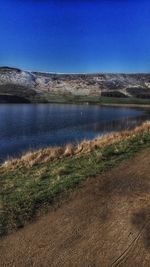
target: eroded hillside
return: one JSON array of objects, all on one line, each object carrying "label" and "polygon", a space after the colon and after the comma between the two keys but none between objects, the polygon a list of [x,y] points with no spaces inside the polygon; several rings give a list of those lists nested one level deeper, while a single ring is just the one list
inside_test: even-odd
[{"label": "eroded hillside", "polygon": [[91,74],[60,74],[50,73],[32,72],[24,71],[15,68],[1,67],[0,70],[0,102],[52,102],[57,101],[57,95],[59,99],[61,96],[69,100],[69,97],[73,97],[77,98],[82,97],[96,97],[100,99],[102,97],[130,98],[150,99],[150,74],[107,74],[103,73]]}]

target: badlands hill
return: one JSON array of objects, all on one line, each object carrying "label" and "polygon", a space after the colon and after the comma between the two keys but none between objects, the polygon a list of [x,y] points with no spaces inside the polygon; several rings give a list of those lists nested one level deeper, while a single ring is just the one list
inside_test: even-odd
[{"label": "badlands hill", "polygon": [[97,101],[104,97],[111,98],[111,97],[129,99],[145,99],[150,101],[150,74],[118,74],[106,73],[84,74],[63,74],[49,73],[35,72],[23,71],[19,69],[6,67],[0,67],[0,103],[7,102],[31,103],[42,102],[60,102],[60,100],[66,102],[70,102],[76,100],[82,99],[88,102],[88,99],[96,99]]}]

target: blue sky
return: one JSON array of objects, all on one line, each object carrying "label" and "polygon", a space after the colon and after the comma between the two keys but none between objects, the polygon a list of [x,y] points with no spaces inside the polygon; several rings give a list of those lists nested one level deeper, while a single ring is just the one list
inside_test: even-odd
[{"label": "blue sky", "polygon": [[63,72],[150,72],[150,1],[146,0],[139,1],[133,0],[94,0],[42,0],[1,0],[0,7],[0,66],[10,66],[19,67],[23,69],[32,70]]}]

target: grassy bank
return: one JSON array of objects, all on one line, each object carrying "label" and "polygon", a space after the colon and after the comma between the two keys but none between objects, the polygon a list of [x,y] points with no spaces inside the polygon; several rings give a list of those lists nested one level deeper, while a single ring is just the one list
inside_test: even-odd
[{"label": "grassy bank", "polygon": [[120,163],[122,160],[127,159],[146,147],[150,146],[150,124],[145,124],[142,126],[138,127],[134,130],[110,135],[90,141],[85,141],[77,146],[69,145],[63,148],[45,149],[37,151],[33,153],[29,153],[25,155],[20,159],[9,161],[0,167],[0,235],[2,235],[13,229],[21,227],[36,214],[38,209],[54,201],[56,197],[67,193],[88,177],[96,175],[105,171]]},{"label": "grassy bank", "polygon": [[34,89],[29,87],[30,86],[24,86],[13,84],[6,84],[4,85],[0,85],[0,103],[51,103],[72,104],[99,104],[101,105],[106,104],[113,105],[111,104],[132,105],[145,105],[143,106],[149,105],[150,107],[150,100],[147,96],[147,98],[143,98],[129,97],[124,98],[120,97],[106,97],[98,95],[74,95],[71,93],[58,93],[46,92],[44,91],[38,92]]},{"label": "grassy bank", "polygon": [[132,105],[149,105],[150,107],[150,99],[135,98],[133,97],[128,98],[114,97],[104,97],[88,95],[83,96],[79,95],[66,94],[62,95],[45,93],[44,95],[46,100],[50,103],[60,103],[64,104],[68,103],[73,104],[82,104],[86,103],[91,104],[113,104]]}]

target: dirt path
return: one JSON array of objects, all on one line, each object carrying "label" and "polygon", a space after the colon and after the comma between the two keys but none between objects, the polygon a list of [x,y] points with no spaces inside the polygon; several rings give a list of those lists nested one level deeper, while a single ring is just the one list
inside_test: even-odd
[{"label": "dirt path", "polygon": [[113,266],[146,267],[150,267],[150,150],[147,150],[141,153],[131,160],[124,162],[119,166],[108,172],[95,178],[91,178],[72,194],[68,200],[64,203],[55,211],[50,212],[34,223],[0,241],[0,266],[20,267],[24,266],[49,267],[62,266],[69,267],[109,267]]}]

